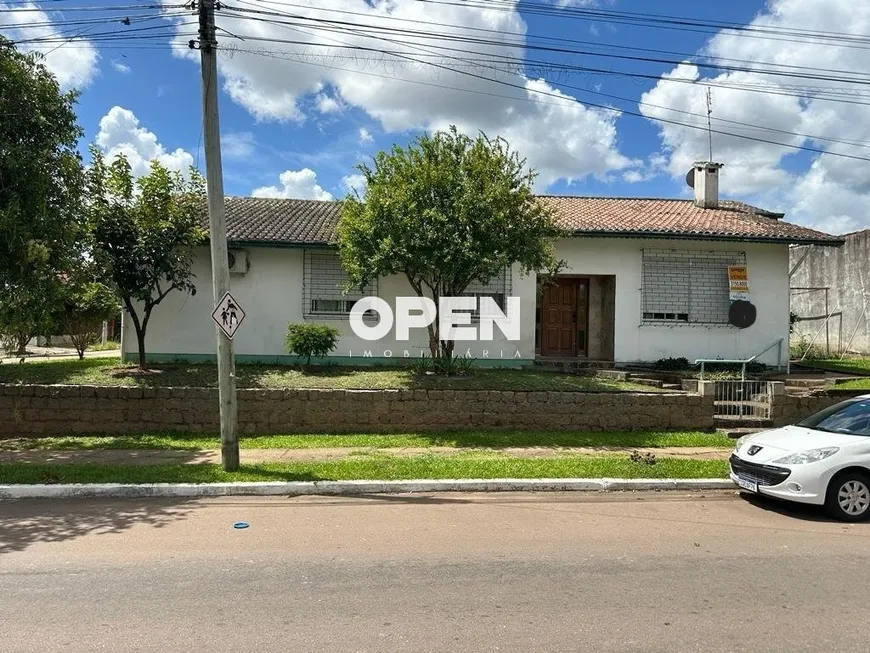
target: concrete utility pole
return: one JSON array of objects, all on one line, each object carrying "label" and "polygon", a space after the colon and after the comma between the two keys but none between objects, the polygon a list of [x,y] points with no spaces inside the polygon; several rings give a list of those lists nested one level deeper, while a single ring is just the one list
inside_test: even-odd
[{"label": "concrete utility pole", "polygon": [[[199,28],[199,45],[201,59],[203,123],[210,236],[210,243],[214,305],[218,304],[230,288],[230,282],[225,220],[225,212],[220,141],[215,23],[215,0],[198,0]],[[239,453],[233,343],[219,328],[215,326],[217,346],[217,363],[219,382],[220,424],[223,469],[233,472],[239,468]]]}]

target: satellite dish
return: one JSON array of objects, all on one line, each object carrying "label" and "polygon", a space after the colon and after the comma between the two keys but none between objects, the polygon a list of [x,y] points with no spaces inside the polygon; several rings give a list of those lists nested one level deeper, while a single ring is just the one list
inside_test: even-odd
[{"label": "satellite dish", "polygon": [[228,267],[230,268],[234,268],[236,264],[236,258],[235,253],[231,252],[228,252]]},{"label": "satellite dish", "polygon": [[694,182],[695,172],[693,167],[692,169],[690,169],[686,176],[686,182],[687,184],[690,188],[694,188]]},{"label": "satellite dish", "polygon": [[729,323],[732,325],[742,329],[750,327],[755,323],[757,315],[756,307],[750,302],[743,300],[732,301],[729,311]]}]

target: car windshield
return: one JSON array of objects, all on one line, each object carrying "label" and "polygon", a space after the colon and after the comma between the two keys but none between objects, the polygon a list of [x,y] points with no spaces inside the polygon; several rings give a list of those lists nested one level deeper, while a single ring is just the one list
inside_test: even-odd
[{"label": "car windshield", "polygon": [[823,410],[800,422],[798,426],[826,432],[865,436],[870,436],[870,399],[859,399],[842,402]]}]

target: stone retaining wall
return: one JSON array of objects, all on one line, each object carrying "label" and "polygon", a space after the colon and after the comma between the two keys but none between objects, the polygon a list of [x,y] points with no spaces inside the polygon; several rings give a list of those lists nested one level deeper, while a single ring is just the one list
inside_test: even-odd
[{"label": "stone retaining wall", "polygon": [[[475,391],[467,390],[277,390],[245,389],[238,392],[239,427],[245,433],[435,430],[481,427],[502,427],[524,429],[633,430],[657,428],[666,429],[705,430],[713,427],[712,398],[682,394]],[[215,432],[219,430],[217,390],[200,388],[144,388],[73,386],[21,386],[0,384],[0,436],[53,435],[76,433],[136,433],[162,431]]]},{"label": "stone retaining wall", "polygon": [[804,396],[782,395],[775,396],[772,406],[771,417],[775,426],[783,426],[797,422],[823,409],[847,399],[849,396],[838,396],[822,394]]}]

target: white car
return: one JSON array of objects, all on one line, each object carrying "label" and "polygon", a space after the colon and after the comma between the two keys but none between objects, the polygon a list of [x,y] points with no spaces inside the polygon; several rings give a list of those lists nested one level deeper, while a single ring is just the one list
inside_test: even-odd
[{"label": "white car", "polygon": [[870,394],[844,401],[817,413],[797,424],[742,437],[729,459],[731,480],[745,491],[789,501],[825,506],[831,516],[844,521],[859,521],[870,517]]}]

